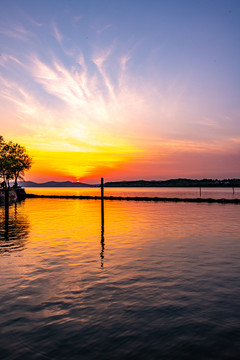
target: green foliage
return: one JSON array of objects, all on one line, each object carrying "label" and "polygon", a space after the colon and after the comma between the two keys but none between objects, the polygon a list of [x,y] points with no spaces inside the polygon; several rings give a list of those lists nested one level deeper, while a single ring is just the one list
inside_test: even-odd
[{"label": "green foliage", "polygon": [[6,184],[9,184],[9,180],[14,179],[15,183],[15,186],[17,186],[17,178],[23,179],[24,171],[30,169],[32,164],[32,158],[28,154],[25,148],[17,143],[9,142],[5,142],[2,136],[0,136],[0,176]]}]

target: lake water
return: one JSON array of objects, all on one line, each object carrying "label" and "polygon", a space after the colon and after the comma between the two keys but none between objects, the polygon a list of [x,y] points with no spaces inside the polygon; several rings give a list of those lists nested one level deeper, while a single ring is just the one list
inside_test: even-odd
[{"label": "lake water", "polygon": [[[104,192],[105,196],[131,196],[166,197],[193,198],[203,197],[201,198],[228,199],[232,199],[236,198],[240,199],[240,188],[225,188],[221,187],[217,188],[202,188],[200,194],[200,188],[183,187],[163,188],[133,188],[109,188],[105,187]],[[100,196],[100,188],[43,188],[25,188],[26,192],[30,194],[60,195],[74,195],[79,196],[81,195]]]},{"label": "lake water", "polygon": [[10,207],[8,231],[5,232],[4,209],[0,208],[1,231],[0,236],[0,358],[6,360],[22,359],[26,360],[39,359],[73,360],[78,359],[120,359],[238,359],[240,351],[240,225],[240,205],[189,203],[160,203],[116,201],[105,201],[104,230],[101,221],[101,204],[99,200],[43,199],[28,199]]}]

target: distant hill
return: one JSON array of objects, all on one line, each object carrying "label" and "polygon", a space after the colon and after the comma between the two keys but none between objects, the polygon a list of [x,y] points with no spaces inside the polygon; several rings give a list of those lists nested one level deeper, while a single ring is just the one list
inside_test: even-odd
[{"label": "distant hill", "polygon": [[178,178],[180,179],[158,180],[153,180],[149,181],[143,180],[127,181],[111,182],[107,182],[103,185],[106,187],[240,187],[240,179],[226,179],[222,180],[214,179],[204,179],[200,180],[192,179]]},{"label": "distant hill", "polygon": [[[214,179],[204,179],[198,180],[194,179],[178,178],[179,179],[159,180],[138,180],[128,181],[108,182],[104,183],[104,187],[240,187],[240,179],[226,179],[222,180]],[[101,184],[92,185],[84,183],[67,181],[63,182],[50,181],[42,183],[38,183],[30,181],[21,181],[17,183],[23,187],[99,187]]]},{"label": "distant hill", "polygon": [[38,183],[30,181],[21,181],[17,183],[23,187],[94,187],[94,185],[84,184],[86,183],[74,182],[68,181],[62,182],[50,181],[42,183]]}]

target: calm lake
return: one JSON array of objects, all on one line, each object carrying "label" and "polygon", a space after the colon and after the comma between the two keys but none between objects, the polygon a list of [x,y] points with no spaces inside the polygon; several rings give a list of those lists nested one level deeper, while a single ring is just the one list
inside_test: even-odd
[{"label": "calm lake", "polygon": [[[133,196],[166,197],[193,198],[199,198],[197,197],[208,198],[215,198],[219,199],[223,198],[228,199],[240,198],[240,188],[225,188],[221,187],[217,188],[198,188],[185,187],[159,188],[133,188],[107,188],[107,186],[104,190],[104,194],[107,196]],[[34,187],[30,188],[25,188],[26,192],[32,194],[59,195],[72,195],[81,196],[79,195],[93,196],[100,195],[100,188],[66,188],[46,188],[41,188]]]},{"label": "calm lake", "polygon": [[[0,358],[12,360],[53,359],[59,360],[74,359],[112,359],[238,359],[240,351],[240,205],[226,204],[176,203],[157,203],[126,201],[104,201],[104,230],[101,221],[101,202],[97,200],[49,199],[27,199],[9,208],[9,231],[5,232],[4,208],[0,206],[0,273],[1,277],[0,292]],[[89,189],[73,189],[78,196]],[[47,189],[35,188],[34,192],[43,194]],[[138,192],[150,192],[154,189],[133,189]],[[233,189],[223,189],[231,197]],[[98,194],[101,189],[90,189]],[[218,189],[211,189],[211,196]],[[33,189],[27,188],[27,192],[33,193]],[[54,193],[62,190],[54,188]],[[105,189],[112,192],[117,189]],[[218,194],[215,197],[227,197]],[[122,189],[127,193],[130,189]]]}]

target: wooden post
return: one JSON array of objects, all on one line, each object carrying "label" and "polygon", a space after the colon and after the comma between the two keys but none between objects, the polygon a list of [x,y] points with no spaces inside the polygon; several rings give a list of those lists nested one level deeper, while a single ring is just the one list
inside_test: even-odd
[{"label": "wooden post", "polygon": [[201,186],[200,188],[200,198],[201,196]]},{"label": "wooden post", "polygon": [[234,187],[232,187],[233,193],[234,196]]},{"label": "wooden post", "polygon": [[104,180],[105,179],[101,178],[101,196],[102,200],[104,196]]}]

